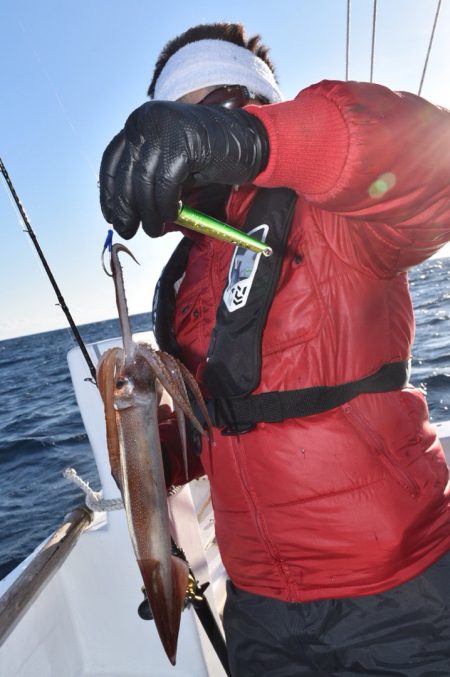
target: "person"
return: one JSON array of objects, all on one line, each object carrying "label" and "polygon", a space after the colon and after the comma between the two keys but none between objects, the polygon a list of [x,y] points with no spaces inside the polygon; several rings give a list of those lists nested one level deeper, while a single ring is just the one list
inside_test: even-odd
[{"label": "person", "polygon": [[[450,675],[450,555],[449,471],[422,392],[408,383],[414,327],[407,272],[450,240],[450,113],[413,94],[363,82],[323,81],[303,89],[293,100],[283,100],[273,66],[259,35],[248,39],[241,24],[216,23],[195,26],[168,43],[158,59],[148,93],[151,99],[135,110],[104,152],[100,173],[101,205],[106,219],[125,240],[134,236],[140,225],[151,238],[173,231],[181,200],[248,232],[266,226],[259,234],[273,249],[272,257],[246,256],[244,267],[236,260],[237,248],[206,236],[187,232],[163,270],[155,300],[155,331],[160,347],[181,359],[198,380],[213,416],[215,445],[192,437],[191,448],[202,445],[191,467],[193,475],[206,471],[210,482],[218,544],[229,579],[223,620],[233,676],[363,675],[446,676]],[[173,481],[184,481],[182,467],[171,449],[167,460]],[[166,439],[176,443],[169,416],[160,423]]]}]

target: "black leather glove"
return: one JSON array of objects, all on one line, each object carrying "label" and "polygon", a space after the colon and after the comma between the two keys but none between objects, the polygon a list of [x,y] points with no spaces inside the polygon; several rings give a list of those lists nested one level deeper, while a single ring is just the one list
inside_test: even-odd
[{"label": "black leather glove", "polygon": [[187,181],[198,186],[216,183],[227,185],[242,184],[252,181],[266,166],[268,157],[268,140],[264,126],[256,117],[241,109],[229,110],[220,107],[155,101],[143,104],[130,115],[123,130],[113,139],[103,154],[100,171],[100,202],[105,218],[123,238],[128,239],[135,234],[141,221],[146,233],[154,238],[163,234],[163,224],[176,218],[183,184]]}]

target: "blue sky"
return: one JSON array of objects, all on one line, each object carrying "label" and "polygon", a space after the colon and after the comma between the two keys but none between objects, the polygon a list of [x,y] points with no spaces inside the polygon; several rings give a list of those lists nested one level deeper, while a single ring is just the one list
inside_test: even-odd
[{"label": "blue sky", "polygon": [[[97,172],[103,150],[133,109],[146,100],[146,92],[157,55],[166,41],[196,23],[223,20],[243,22],[249,33],[260,33],[277,67],[280,84],[287,99],[306,86],[324,78],[345,79],[346,0],[280,0],[271,4],[253,0],[202,1],[106,0],[0,0],[0,51],[1,61],[0,152],[75,321],[79,324],[116,316],[112,284],[100,267],[100,253],[107,230],[98,203]],[[64,327],[67,323],[27,235],[23,233],[19,217],[0,178],[0,223],[2,240],[0,339]],[[436,9],[436,0],[378,0],[374,71],[374,80],[394,88],[417,92]],[[178,237],[174,234],[155,241],[140,234],[128,244],[142,264],[126,263],[125,276],[130,313],[146,312],[150,307],[154,284]],[[422,95],[434,103],[450,108],[449,66],[450,62],[450,0],[443,0]],[[352,0],[350,46],[350,79],[369,80],[373,0]]]}]

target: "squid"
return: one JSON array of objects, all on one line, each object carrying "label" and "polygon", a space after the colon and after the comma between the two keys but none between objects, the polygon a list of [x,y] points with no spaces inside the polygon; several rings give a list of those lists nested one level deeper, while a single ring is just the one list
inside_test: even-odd
[{"label": "squid", "polygon": [[97,372],[97,384],[104,404],[108,452],[112,473],[123,499],[131,541],[155,624],[164,649],[171,663],[175,665],[179,628],[189,577],[189,565],[184,559],[173,554],[167,503],[167,494],[158,425],[157,409],[162,386],[172,398],[180,432],[185,469],[187,477],[186,429],[185,422],[186,415],[198,431],[204,435],[204,430],[194,413],[188,395],[190,389],[207,423],[211,443],[211,425],[206,407],[197,383],[186,367],[172,356],[162,351],[156,351],[150,345],[133,341],[124,287],[123,276],[118,254],[123,251],[136,260],[131,252],[123,244],[114,244],[111,249],[111,275],[114,281],[123,346],[110,349],[101,356]]}]

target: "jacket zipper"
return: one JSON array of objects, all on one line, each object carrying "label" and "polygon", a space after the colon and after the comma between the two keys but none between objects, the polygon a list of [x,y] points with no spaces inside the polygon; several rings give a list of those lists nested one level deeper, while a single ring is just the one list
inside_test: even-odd
[{"label": "jacket zipper", "polygon": [[292,586],[289,575],[286,571],[282,561],[278,555],[276,554],[267,534],[265,527],[261,518],[251,490],[249,485],[245,460],[240,458],[240,444],[238,436],[231,436],[234,457],[236,465],[240,472],[239,473],[243,489],[251,506],[252,511],[255,521],[257,530],[259,537],[266,548],[269,555],[278,569],[279,574],[282,578],[288,590],[291,591]]},{"label": "jacket zipper", "polygon": [[231,436],[236,467],[238,468],[243,488],[251,506],[260,538],[264,543],[271,556],[276,559],[273,552],[272,547],[269,541],[264,527],[261,522],[258,509],[254,500],[252,491],[249,486],[247,472],[244,461],[240,459],[239,449],[240,445],[238,436]]},{"label": "jacket zipper", "polygon": [[354,420],[353,428],[361,435],[361,428],[370,440],[372,441],[373,447],[379,458],[397,482],[414,498],[418,496],[420,492],[419,486],[410,476],[397,465],[387,452],[384,443],[380,437],[367,422],[364,417],[349,404],[345,403],[341,407],[347,417]]}]

